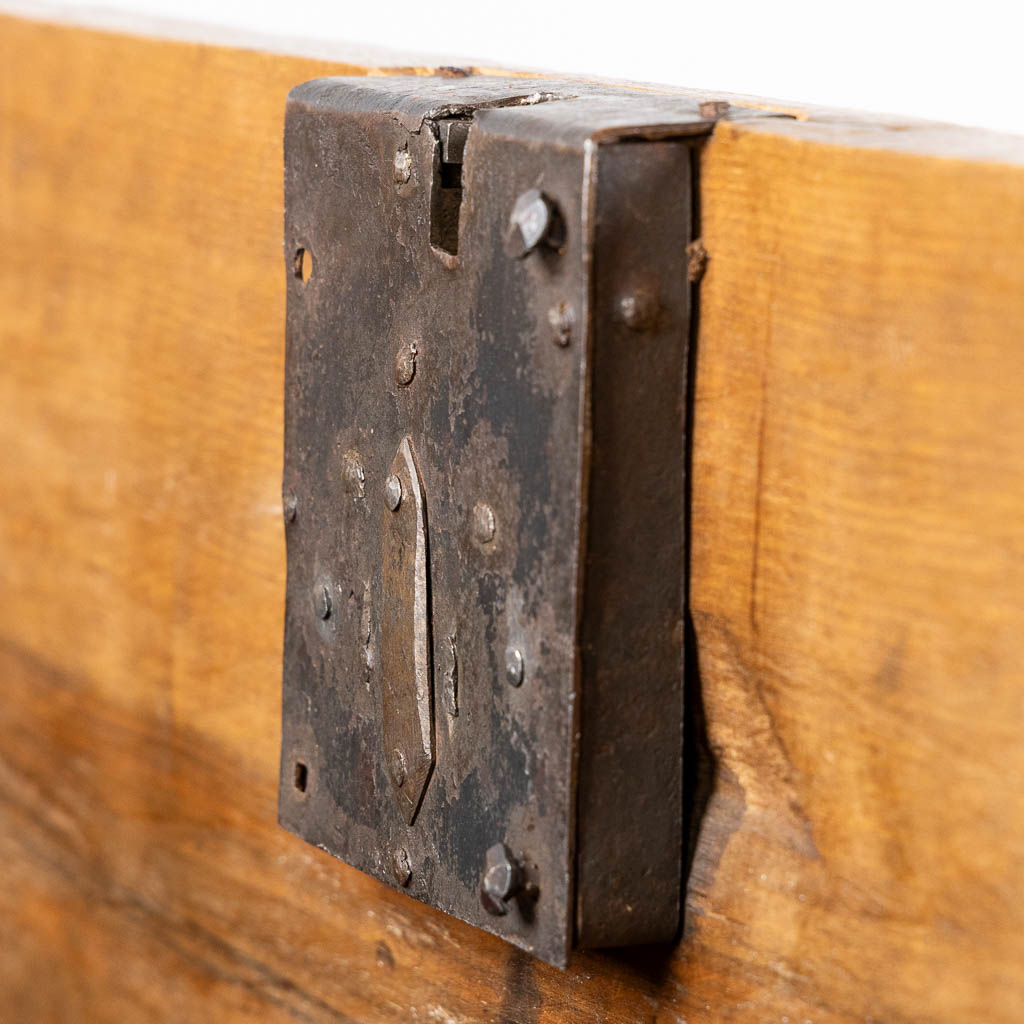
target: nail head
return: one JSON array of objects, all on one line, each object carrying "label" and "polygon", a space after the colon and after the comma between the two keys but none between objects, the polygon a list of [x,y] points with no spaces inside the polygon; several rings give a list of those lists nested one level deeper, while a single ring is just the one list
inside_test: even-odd
[{"label": "nail head", "polygon": [[392,474],[387,479],[385,489],[385,495],[388,508],[393,512],[397,511],[401,503],[403,494],[402,485],[399,479],[396,475]]},{"label": "nail head", "polygon": [[524,676],[524,663],[522,654],[519,649],[513,647],[509,647],[506,652],[506,678],[508,683],[514,687],[518,687],[522,684]]},{"label": "nail head", "polygon": [[332,603],[329,589],[327,585],[318,585],[315,590],[315,605],[317,614],[321,620],[325,620],[330,617],[332,609]]},{"label": "nail head", "polygon": [[410,860],[408,853],[404,848],[400,848],[394,852],[392,860],[392,870],[394,879],[400,886],[405,887],[408,885],[411,879],[412,872]]},{"label": "nail head", "polygon": [[485,503],[477,503],[474,508],[473,515],[473,533],[478,542],[485,545],[493,540],[495,532],[495,518],[492,507]]},{"label": "nail head", "polygon": [[412,158],[408,151],[403,149],[396,152],[394,157],[393,166],[393,175],[395,183],[400,185],[407,183],[411,179],[412,163]]},{"label": "nail head", "polygon": [[418,344],[413,342],[402,345],[397,354],[395,364],[395,381],[400,387],[407,387],[412,381],[416,372],[416,359],[418,352]]},{"label": "nail head", "polygon": [[568,302],[562,302],[548,310],[548,319],[552,332],[552,341],[561,348],[570,345],[575,319],[573,307]]}]

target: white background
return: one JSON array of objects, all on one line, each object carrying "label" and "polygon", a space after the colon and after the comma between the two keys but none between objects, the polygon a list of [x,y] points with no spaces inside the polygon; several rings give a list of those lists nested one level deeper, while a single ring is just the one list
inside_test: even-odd
[{"label": "white background", "polygon": [[[109,0],[107,9],[269,35],[275,50],[310,52],[290,40],[314,41],[320,53],[359,56],[361,43],[386,52],[396,64],[404,54],[440,58],[442,63],[481,63],[647,81],[978,125],[1024,134],[1024,0],[969,0],[963,3],[901,3],[897,0],[737,0],[733,3],[624,0],[614,4],[581,0],[478,3],[457,0],[361,0],[354,2],[239,0]],[[96,9],[96,0],[64,0],[72,18],[122,28],[131,24]],[[209,39],[209,30],[164,25],[148,30]],[[41,16],[61,16],[59,9],[23,0],[16,9]]]}]

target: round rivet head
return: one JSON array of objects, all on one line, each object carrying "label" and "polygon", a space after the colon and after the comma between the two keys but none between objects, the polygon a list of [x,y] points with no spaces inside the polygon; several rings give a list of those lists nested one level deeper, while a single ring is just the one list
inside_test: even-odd
[{"label": "round rivet head", "polygon": [[392,752],[389,768],[391,778],[397,788],[401,788],[405,783],[407,776],[406,761],[404,756],[400,750],[396,749]]},{"label": "round rivet head", "polygon": [[618,319],[628,328],[633,331],[640,332],[648,331],[655,326],[658,320],[660,311],[658,299],[653,293],[642,288],[619,297],[617,311]]},{"label": "round rivet head", "polygon": [[473,512],[473,533],[476,540],[482,544],[488,544],[493,540],[495,532],[495,520],[493,509],[487,503],[476,503]]},{"label": "round rivet head", "polygon": [[408,885],[411,879],[412,872],[410,860],[408,853],[404,848],[400,848],[394,852],[392,859],[392,870],[393,876],[398,885],[405,887]]},{"label": "round rivet head", "polygon": [[314,592],[314,600],[317,616],[324,621],[330,617],[332,609],[332,603],[329,588],[325,585],[317,585]]},{"label": "round rivet head", "polygon": [[388,508],[393,512],[396,512],[401,504],[403,491],[401,482],[396,475],[392,474],[387,478],[385,489],[385,497]]},{"label": "round rivet head", "polygon": [[522,684],[524,676],[524,663],[522,653],[516,648],[510,646],[506,652],[505,663],[506,679],[508,683],[514,687],[518,687]]}]

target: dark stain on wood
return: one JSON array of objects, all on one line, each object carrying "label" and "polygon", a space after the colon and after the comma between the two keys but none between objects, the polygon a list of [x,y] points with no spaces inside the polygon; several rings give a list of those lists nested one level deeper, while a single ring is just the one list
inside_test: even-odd
[{"label": "dark stain on wood", "polygon": [[538,1021],[542,1003],[535,976],[535,960],[522,950],[512,948],[506,960],[504,989],[499,1017],[500,1024],[534,1024]]}]

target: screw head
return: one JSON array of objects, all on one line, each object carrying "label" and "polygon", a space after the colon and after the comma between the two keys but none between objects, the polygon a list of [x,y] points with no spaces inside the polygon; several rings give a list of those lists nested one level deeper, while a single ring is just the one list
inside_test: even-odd
[{"label": "screw head", "polygon": [[495,532],[495,518],[492,507],[485,503],[476,503],[473,512],[473,534],[476,540],[482,544],[488,544],[493,540]]},{"label": "screw head", "polygon": [[290,523],[295,521],[297,514],[298,499],[294,492],[288,492],[283,499],[283,514],[286,522]]},{"label": "screw head", "polygon": [[524,676],[524,663],[522,654],[519,649],[511,646],[506,650],[505,663],[506,679],[508,683],[514,687],[518,687],[522,684]]},{"label": "screw head", "polygon": [[396,475],[392,474],[388,476],[385,487],[385,497],[388,508],[393,512],[397,512],[402,500],[403,493],[401,481]]},{"label": "screw head", "polygon": [[392,859],[392,871],[394,879],[400,886],[405,887],[409,884],[411,878],[412,872],[410,860],[408,853],[404,848],[399,848],[394,853]]},{"label": "screw head", "polygon": [[562,302],[548,310],[548,319],[552,332],[552,339],[555,344],[561,347],[567,347],[571,341],[575,318],[573,307],[568,302]]},{"label": "screw head", "polygon": [[390,776],[396,787],[400,788],[404,786],[407,776],[406,761],[403,754],[400,750],[396,749],[392,752],[389,768]]},{"label": "screw head", "polygon": [[396,383],[402,387],[407,387],[412,381],[416,372],[416,359],[418,352],[418,345],[415,341],[401,346],[396,356],[394,374]]},{"label": "screw head", "polygon": [[396,152],[394,157],[393,168],[393,176],[395,183],[400,185],[406,183],[410,180],[412,169],[412,159],[411,155],[408,151],[403,149]]},{"label": "screw head", "polygon": [[316,612],[320,619],[325,620],[330,617],[332,609],[332,602],[329,587],[324,584],[318,584],[315,589],[314,594],[314,600]]},{"label": "screw head", "polygon": [[508,846],[503,843],[497,843],[487,850],[484,871],[481,883],[481,902],[487,912],[497,917],[508,913],[508,902],[520,890],[522,883],[522,871]]},{"label": "screw head", "polygon": [[556,248],[562,243],[560,218],[551,200],[538,189],[530,189],[520,195],[514,204],[506,237],[506,249],[509,255],[518,258],[523,258],[543,243]]}]

